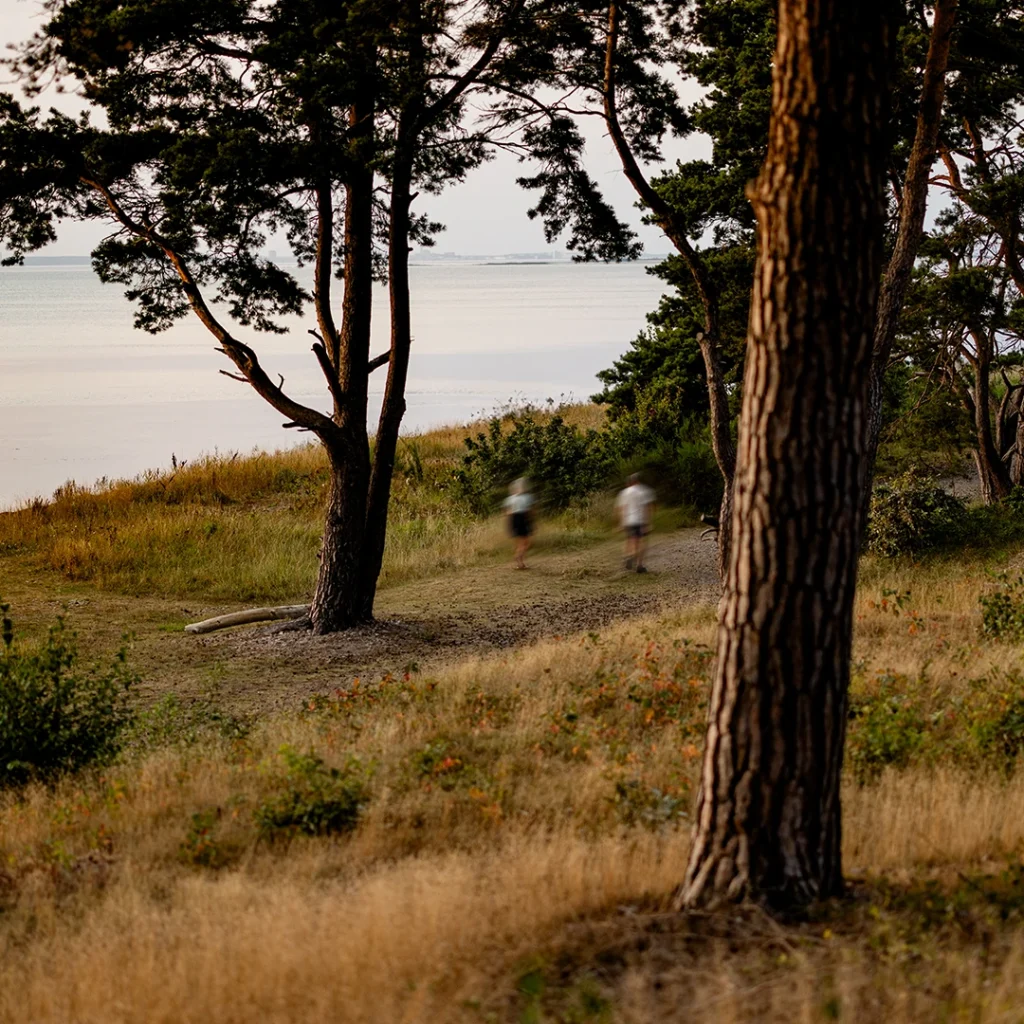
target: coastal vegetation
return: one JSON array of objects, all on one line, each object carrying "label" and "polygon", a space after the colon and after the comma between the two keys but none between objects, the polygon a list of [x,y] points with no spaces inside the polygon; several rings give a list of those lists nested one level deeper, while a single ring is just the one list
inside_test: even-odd
[{"label": "coastal vegetation", "polygon": [[[181,595],[168,592],[128,598],[94,579],[70,580],[24,551],[2,554],[4,586],[13,592],[12,646],[26,662],[44,651],[56,593],[68,604],[65,638],[78,626],[79,661],[109,664],[122,626],[135,628],[127,661],[141,678],[115,754],[98,767],[7,789],[0,798],[0,1019],[139,1021],[244,1020],[273,1013],[298,1022],[337,1012],[352,1020],[647,1021],[685,1006],[694,1020],[865,1019],[896,1015],[910,1022],[960,1015],[979,1021],[1005,1020],[1022,998],[1020,872],[1024,685],[1017,634],[986,630],[994,597],[1024,618],[1015,579],[1020,541],[912,558],[865,557],[856,605],[848,749],[843,781],[844,851],[852,897],[781,926],[754,909],[693,918],[665,913],[685,866],[713,659],[714,598],[692,602],[677,584],[637,577],[657,605],[627,620],[573,630],[560,619],[567,586],[577,606],[595,602],[615,564],[602,560],[609,528],[596,505],[586,532],[540,547],[530,585],[548,620],[533,639],[502,647],[364,654],[358,680],[332,660],[331,646],[275,651],[275,637],[223,636],[212,649],[181,633]],[[384,583],[385,616],[418,615],[418,600],[473,618],[475,635],[515,614],[518,602],[496,524],[466,515],[486,540],[456,563],[419,564],[417,581]],[[454,469],[462,430],[419,438],[447,449]],[[289,498],[265,479],[251,491],[255,503]],[[272,459],[235,460],[240,482]],[[652,550],[670,546],[679,532],[663,521]],[[291,697],[270,707],[261,702],[280,684]],[[714,581],[714,557],[706,543],[705,568]],[[213,468],[196,466],[191,489]],[[153,480],[136,483],[140,504]],[[226,530],[209,543],[231,544]]]},{"label": "coastal vegetation", "polygon": [[[53,237],[55,217],[112,218],[118,231],[93,254],[101,276],[125,284],[149,330],[196,312],[246,382],[322,447],[202,461],[126,483],[67,489],[0,517],[4,589],[0,718],[0,1015],[45,1020],[324,1019],[602,1022],[665,1019],[1017,1019],[1022,1001],[1023,501],[1019,127],[1024,11],[985,0],[850,5],[839,0],[680,4],[350,4],[301,21],[284,1],[186,11],[69,0],[12,63],[24,82],[71,70],[109,117],[103,130],[4,100],[0,113],[0,225],[13,262]],[[399,438],[410,330],[408,247],[438,227],[410,214],[414,185],[438,191],[503,146],[535,161],[536,216],[583,258],[636,256],[637,244],[587,173],[578,119],[597,115],[646,214],[678,253],[660,269],[676,285],[630,353],[602,376],[608,407],[509,408],[467,429]],[[273,316],[312,304],[331,414],[295,403],[213,313],[202,289],[214,284],[238,325],[274,330]],[[199,638],[182,630],[191,617],[238,606],[241,586],[255,597],[310,597],[308,620]],[[540,506],[513,506],[517,537],[544,513],[529,572],[508,572],[499,503],[510,478],[530,475]],[[663,504],[653,521],[615,522],[611,492],[640,469],[658,486]],[[651,179],[664,135],[689,136],[701,123],[713,142],[712,158]],[[311,295],[256,250],[281,226],[316,271]],[[392,311],[390,353],[369,357],[369,284],[375,272],[387,275]],[[368,374],[387,363],[389,375],[373,450],[365,418]],[[621,559],[617,525],[635,540],[654,529],[644,566]],[[933,442],[910,429],[956,405],[959,414]],[[671,79],[690,73],[707,94],[687,109]],[[953,494],[973,452],[979,504]],[[330,277],[344,278],[341,322],[332,320]],[[949,204],[925,233],[929,199],[942,189]],[[916,465],[915,450],[953,477],[941,482]]]},{"label": "coastal vegetation", "polygon": [[[327,455],[330,477],[308,625],[321,634],[371,620],[384,553],[395,458],[403,416],[412,334],[408,260],[414,245],[429,246],[442,226],[412,205],[421,192],[436,195],[504,147],[534,160],[539,172],[522,183],[540,193],[535,210],[555,236],[571,226],[569,246],[585,258],[620,259],[638,256],[640,248],[580,164],[583,136],[564,116],[537,121],[530,96],[557,81],[563,65],[593,56],[589,36],[603,12],[540,0],[498,0],[430,6],[417,3],[358,3],[331,10],[316,2],[239,3],[197,8],[190,0],[164,2],[156,13],[144,6],[78,0],[45,5],[45,22],[8,63],[23,96],[0,93],[0,237],[7,266],[53,241],[60,220],[99,222],[110,231],[91,257],[102,282],[123,285],[138,328],[156,335],[194,314],[232,366],[219,371],[249,387],[283,417],[283,427],[313,434]],[[282,316],[311,314],[312,350],[331,404],[328,413],[297,398],[261,364],[255,335],[284,332]],[[50,79],[77,82],[89,113],[79,120],[23,104]],[[388,285],[389,348],[371,353],[374,281]],[[311,288],[265,254],[268,239],[282,234],[299,265],[313,268]],[[370,374],[386,367],[386,382],[371,455],[368,404]],[[671,126],[671,119],[637,111],[629,118],[653,145]],[[652,51],[647,46],[622,56],[623,67],[650,86],[662,81],[646,70]]]},{"label": "coastal vegetation", "polygon": [[[310,596],[319,541],[319,520],[330,478],[328,462],[320,447],[310,445],[273,453],[207,457],[135,480],[60,488],[51,501],[39,500],[0,516],[0,551],[55,571],[68,581],[86,581],[121,593],[194,595],[222,601],[287,601]],[[685,522],[714,505],[716,481],[705,473],[678,480],[675,465],[658,462],[674,453],[658,424],[608,427],[603,409],[592,405],[552,406],[546,410],[508,407],[481,425],[436,430],[403,438],[397,449],[387,548],[381,578],[386,585],[416,578],[504,550],[500,531],[490,519],[510,478],[529,472],[539,487],[543,516],[560,544],[606,531],[612,524],[609,490],[637,467],[659,468]],[[706,449],[697,444],[691,462],[707,467]],[[575,458],[585,448],[587,462]]]}]

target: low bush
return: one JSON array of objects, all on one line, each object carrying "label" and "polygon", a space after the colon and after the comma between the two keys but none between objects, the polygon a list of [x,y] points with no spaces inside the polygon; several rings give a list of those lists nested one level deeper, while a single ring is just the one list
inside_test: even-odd
[{"label": "low bush", "polygon": [[368,783],[373,769],[355,757],[350,758],[342,768],[328,767],[320,757],[312,753],[302,754],[286,744],[278,751],[286,767],[282,791],[256,809],[254,816],[260,838],[269,840],[293,838],[297,834],[320,836],[347,832],[354,829],[369,798]]},{"label": "low bush", "polygon": [[868,542],[870,550],[887,557],[920,554],[962,539],[968,530],[969,516],[965,501],[947,492],[932,479],[909,472],[877,486],[872,497],[868,530]]},{"label": "low bush", "polygon": [[51,627],[44,643],[25,649],[16,643],[8,605],[2,605],[3,625],[0,658],[0,788],[19,785],[34,780],[51,780],[60,774],[111,761],[118,754],[133,716],[128,700],[129,688],[137,681],[127,662],[127,647],[120,648],[109,666],[80,670],[74,636],[60,619]]},{"label": "low bush", "polygon": [[982,611],[982,630],[984,634],[995,639],[1018,642],[1024,639],[1024,577],[1019,576],[1012,580],[1005,572],[996,577],[997,582],[994,589],[980,596],[979,601]]},{"label": "low bush", "polygon": [[846,762],[857,781],[863,783],[875,778],[887,767],[905,767],[926,741],[926,720],[912,696],[905,692],[907,680],[891,676],[879,677],[877,689],[868,694],[856,696],[851,700],[850,711],[851,726],[846,751]]},{"label": "low bush", "polygon": [[1024,752],[1024,677],[1015,669],[991,669],[985,675],[957,680],[952,688],[949,679],[934,678],[925,672],[913,676],[886,670],[866,675],[855,674],[852,687],[844,767],[860,785],[874,781],[886,770],[926,765],[1011,775],[1019,769]]},{"label": "low bush", "polygon": [[[486,514],[495,508],[505,487],[516,477],[527,476],[537,488],[546,504],[553,508],[565,508],[575,499],[586,497],[606,484],[614,464],[606,433],[567,424],[557,410],[544,423],[537,408],[527,406],[504,417],[493,417],[486,430],[464,440],[467,452],[455,477],[459,490],[477,513]],[[511,429],[505,428],[505,419],[511,420]]]},{"label": "low bush", "polygon": [[1019,543],[1024,537],[1024,488],[1013,489],[1004,500],[985,505],[970,506],[967,511],[967,522],[963,532],[963,541],[976,547],[987,548]]},{"label": "low bush", "polygon": [[461,788],[467,788],[483,781],[480,771],[473,763],[469,753],[456,740],[443,736],[432,739],[409,758],[410,773],[414,782],[428,791],[435,786],[446,792]]},{"label": "low bush", "polygon": [[671,439],[660,440],[650,446],[638,445],[631,449],[624,445],[617,480],[624,481],[630,472],[641,472],[644,479],[655,486],[660,503],[692,509],[695,513],[718,514],[723,492],[723,479],[705,430],[696,430],[691,434],[681,429],[678,435]]},{"label": "low bush", "polygon": [[718,511],[723,485],[705,422],[695,418],[680,420],[676,404],[661,395],[641,396],[633,410],[621,412],[614,422],[600,430],[582,428],[566,422],[557,407],[542,411],[529,405],[491,418],[486,431],[464,439],[467,451],[455,476],[457,489],[476,514],[493,513],[513,478],[527,476],[548,508],[560,510],[604,488],[621,485],[630,472],[640,472],[657,487],[660,501],[705,512]]},{"label": "low bush", "polygon": [[222,867],[226,860],[224,853],[220,845],[214,837],[214,833],[219,817],[219,810],[207,809],[192,815],[189,827],[179,849],[179,858],[182,862],[196,867],[217,868]]},{"label": "low bush", "polygon": [[985,759],[1008,771],[1013,768],[1024,749],[1024,696],[1018,694],[1008,699],[1004,697],[999,703],[998,712],[990,717],[981,717],[974,725],[973,732],[975,743]]}]

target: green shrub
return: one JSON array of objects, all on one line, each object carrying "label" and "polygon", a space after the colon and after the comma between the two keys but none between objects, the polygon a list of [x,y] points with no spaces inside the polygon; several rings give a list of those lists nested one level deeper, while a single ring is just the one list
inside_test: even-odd
[{"label": "green shrub", "polygon": [[979,597],[979,603],[982,609],[982,630],[985,635],[997,639],[1018,642],[1024,639],[1024,577],[1020,576],[1012,580],[1005,572],[997,576],[997,588]]},{"label": "green shrub", "polygon": [[618,477],[624,479],[630,471],[643,471],[645,478],[657,485],[660,501],[670,504],[691,507],[699,512],[718,513],[724,484],[712,448],[707,416],[683,413],[686,405],[672,389],[652,386],[636,393],[634,408],[620,411],[607,433],[607,442],[620,461]]},{"label": "green shrub", "polygon": [[455,742],[445,737],[440,737],[430,741],[410,758],[410,765],[414,776],[424,785],[430,787],[437,785],[441,790],[449,792],[463,785],[467,786],[476,780],[478,774],[468,757]]},{"label": "green shrub", "polygon": [[[645,447],[641,442],[632,448],[620,443],[621,467],[616,481],[624,481],[630,472],[641,472],[645,481],[652,483],[656,488],[659,502],[667,505],[688,507],[699,513],[718,514],[723,491],[723,480],[709,440],[703,436],[689,437],[682,431],[675,439],[659,441],[651,447]],[[617,436],[619,429],[617,425],[611,432]]]},{"label": "green shrub", "polygon": [[974,723],[973,732],[979,751],[985,760],[995,762],[1006,771],[1012,769],[1024,748],[1024,696],[1018,696],[1006,703],[995,717],[986,719],[982,718]]},{"label": "green shrub", "polygon": [[[613,464],[613,455],[607,442],[607,433],[570,426],[556,411],[546,422],[541,422],[538,411],[530,405],[504,416],[490,419],[487,430],[464,440],[467,451],[456,477],[457,488],[476,512],[485,514],[495,510],[509,481],[521,476],[527,476],[550,508],[566,508],[573,500],[585,497],[607,484]],[[511,420],[511,430],[504,427],[505,419]]]},{"label": "green shrub", "polygon": [[179,857],[182,862],[199,867],[219,868],[225,864],[226,860],[223,850],[213,836],[219,817],[219,810],[208,809],[193,814],[186,835],[179,848]]},{"label": "green shrub", "polygon": [[342,768],[327,767],[321,758],[313,753],[301,754],[286,744],[278,751],[286,766],[283,792],[258,807],[254,813],[255,822],[261,838],[272,840],[279,838],[289,839],[298,834],[318,836],[347,832],[354,829],[368,800],[368,782],[373,769],[352,756]]},{"label": "green shrub", "polygon": [[138,713],[124,738],[127,753],[136,753],[163,747],[189,747],[205,739],[242,740],[246,738],[251,730],[251,723],[245,719],[225,711],[217,705],[215,693],[211,691],[187,702],[174,693],[166,694],[147,709]]},{"label": "green shrub", "polygon": [[1007,497],[1003,500],[1002,505],[1015,517],[1024,522],[1024,486],[1018,486],[1013,487]]},{"label": "green shrub", "polygon": [[137,680],[127,665],[127,647],[120,648],[110,666],[79,670],[74,634],[67,631],[61,618],[51,627],[43,644],[25,650],[15,643],[7,605],[0,605],[3,614],[2,647],[0,654],[0,788],[19,785],[35,779],[50,780],[63,773],[111,761],[119,751],[133,715],[128,703],[128,691]]},{"label": "green shrub", "polygon": [[465,439],[467,453],[455,475],[457,489],[476,514],[488,514],[497,508],[509,482],[520,476],[528,476],[546,505],[559,510],[608,486],[621,484],[630,472],[641,471],[657,487],[660,501],[674,505],[687,505],[701,512],[717,512],[721,499],[723,485],[705,420],[693,417],[680,420],[676,402],[661,392],[639,395],[634,409],[621,412],[613,424],[602,430],[585,430],[566,424],[556,410],[544,423],[538,410],[529,406],[491,418],[486,431]]},{"label": "green shrub", "polygon": [[851,701],[849,716],[851,721],[846,751],[846,763],[859,783],[870,781],[888,767],[905,767],[924,744],[927,732],[927,722],[911,696],[905,692],[909,682],[903,677],[883,676],[876,692],[855,697]]},{"label": "green shrub", "polygon": [[878,485],[873,493],[868,528],[868,543],[871,550],[888,557],[919,554],[953,542],[963,537],[968,525],[968,512],[964,501],[946,491],[929,478],[921,477],[910,471],[886,483]]}]

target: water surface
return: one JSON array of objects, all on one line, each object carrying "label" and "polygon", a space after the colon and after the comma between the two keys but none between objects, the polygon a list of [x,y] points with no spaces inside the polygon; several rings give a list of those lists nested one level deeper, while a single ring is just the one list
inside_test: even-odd
[{"label": "water surface", "polygon": [[[309,438],[281,428],[282,417],[247,387],[216,372],[230,367],[205,329],[191,317],[156,337],[132,329],[132,310],[118,286],[103,286],[87,266],[7,268],[0,270],[0,507],[50,492],[70,479],[85,485],[102,478],[128,477],[203,453],[282,448]],[[536,402],[565,395],[586,399],[597,387],[595,374],[625,350],[664,289],[642,264],[611,265],[458,263],[415,264],[411,270],[414,341],[404,429],[410,431],[463,420],[515,397]],[[329,400],[305,330],[315,323],[311,315],[288,322],[288,335],[258,335],[241,328],[236,334],[255,348],[270,375],[283,374],[291,396],[327,411]],[[387,295],[378,289],[374,353],[387,348]],[[386,369],[371,378],[371,424],[376,420]]]}]

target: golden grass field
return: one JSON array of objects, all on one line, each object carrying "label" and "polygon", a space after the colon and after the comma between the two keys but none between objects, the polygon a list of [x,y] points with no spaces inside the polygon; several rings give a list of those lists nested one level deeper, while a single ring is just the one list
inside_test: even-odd
[{"label": "golden grass field", "polygon": [[[867,559],[862,570],[844,808],[844,849],[851,896],[784,921],[750,907],[679,916],[665,909],[684,870],[714,642],[714,604],[679,584],[688,577],[653,572],[646,609],[597,629],[532,636],[505,648],[463,646],[403,670],[359,676],[301,651],[303,698],[272,708],[222,696],[288,676],[288,649],[200,645],[180,633],[181,603],[296,595],[309,566],[282,570],[290,527],[307,515],[308,544],[316,545],[315,495],[303,483],[282,491],[276,473],[316,474],[316,455],[300,453],[187,468],[171,481],[155,479],[0,519],[0,593],[15,595],[15,622],[35,637],[64,600],[90,657],[113,650],[117,628],[135,627],[142,724],[118,764],[0,798],[0,1020],[50,1022],[504,1022],[795,1021],[1024,1022],[1024,779],[1015,772],[1016,712],[1024,706],[1020,646],[982,637],[977,596],[992,584],[987,570],[1018,565],[1021,552],[1006,550],[914,564]],[[582,605],[639,582],[617,577],[601,502],[572,521],[550,523],[551,536],[578,531],[567,545],[552,539],[537,552],[535,575],[509,573],[499,526],[437,509],[437,531],[394,550],[380,598],[389,615],[422,615],[428,601],[476,615],[479,627],[514,616],[530,585],[555,622],[560,587]],[[274,563],[250,595],[230,593],[245,532],[219,525],[195,552],[182,551],[180,512],[205,506],[212,522],[249,516],[252,551],[272,549]],[[357,791],[361,813],[350,831],[313,837],[273,822],[297,799],[315,807]],[[75,566],[56,555],[66,526],[90,521]],[[419,440],[421,460],[454,458],[458,436]],[[183,566],[219,557],[216,581],[189,581]],[[230,502],[203,506],[213,475]],[[177,505],[145,489],[182,490]]]}]

